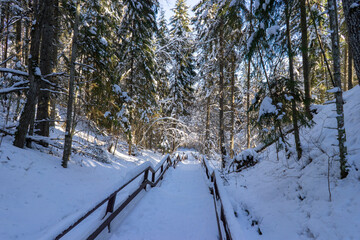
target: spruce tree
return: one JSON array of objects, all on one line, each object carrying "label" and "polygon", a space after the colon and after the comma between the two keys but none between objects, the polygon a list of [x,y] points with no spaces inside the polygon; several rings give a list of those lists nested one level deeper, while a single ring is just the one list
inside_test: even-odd
[{"label": "spruce tree", "polygon": [[124,12],[122,24],[118,33],[121,39],[118,50],[120,55],[120,62],[119,66],[121,75],[121,84],[130,99],[124,106],[125,108],[123,112],[124,116],[121,117],[127,127],[124,129],[129,147],[128,154],[132,155],[132,146],[134,139],[136,124],[149,121],[149,117],[152,113],[151,108],[155,103],[155,87],[154,83],[155,65],[155,58],[153,42],[153,36],[157,29],[156,20],[156,12],[157,2],[152,0],[147,0],[143,1],[137,0],[124,0]]},{"label": "spruce tree", "polygon": [[190,18],[188,12],[188,7],[185,2],[185,0],[177,0],[174,10],[174,14],[170,20],[171,27],[170,32],[170,36],[172,39],[170,50],[170,54],[172,59],[172,64],[169,79],[169,92],[168,99],[171,101],[168,103],[167,110],[171,116],[176,118],[187,113],[186,107],[190,104],[192,91],[192,86],[194,74],[193,43],[190,26]]}]

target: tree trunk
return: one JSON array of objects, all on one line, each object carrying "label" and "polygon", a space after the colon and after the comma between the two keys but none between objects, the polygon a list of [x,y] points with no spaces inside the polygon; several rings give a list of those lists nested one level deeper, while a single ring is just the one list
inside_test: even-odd
[{"label": "tree trunk", "polygon": [[[247,82],[246,102],[246,119],[247,123],[246,134],[247,148],[250,148],[250,144],[251,140],[250,131],[251,126],[250,119],[250,114],[249,110],[250,106],[250,85],[251,75],[250,77],[251,71],[251,55],[250,55],[248,60]],[[250,20],[249,18],[250,24],[250,35],[252,34],[253,30],[252,20],[253,4],[253,0],[250,0],[250,6],[249,10],[250,14]]]},{"label": "tree trunk", "polygon": [[[55,23],[56,19],[55,12],[55,0],[44,0],[44,23],[42,29],[42,42],[41,47],[40,68],[43,76],[53,73],[54,64],[53,59],[53,52],[55,49]],[[49,120],[50,110],[50,91],[42,91],[40,90],[38,98],[37,119],[36,129],[37,129],[36,133],[42,136],[49,136],[50,118]],[[40,89],[46,89],[50,86],[43,81],[42,80],[40,84]]]},{"label": "tree trunk", "polygon": [[[3,60],[4,62],[7,58],[8,47],[9,33],[9,3],[5,3],[4,9],[4,13],[1,15],[5,16],[6,21],[5,25],[6,25],[5,31],[2,34],[6,35],[4,36],[3,51]],[[5,62],[4,66],[6,69],[7,65],[7,62]],[[2,29],[2,28],[0,29],[1,31]]]},{"label": "tree trunk", "polygon": [[334,87],[338,89],[335,93],[336,102],[337,122],[338,137],[339,147],[340,167],[341,175],[341,179],[345,178],[348,174],[348,169],[346,157],[347,156],[346,137],[346,133],[344,123],[343,99],[342,95],[341,82],[341,76],[340,53],[340,43],[339,39],[338,26],[337,7],[336,0],[328,0],[328,12],[330,20],[331,39],[332,45],[332,50],[334,77]]},{"label": "tree trunk", "polygon": [[250,142],[251,138],[250,133],[251,126],[250,119],[250,114],[249,110],[250,106],[250,84],[251,62],[251,58],[250,56],[248,62],[247,81],[247,85],[246,102],[246,114],[247,128],[246,132],[247,138],[246,137],[247,143],[247,148],[250,148]]},{"label": "tree trunk", "polygon": [[347,68],[348,62],[347,64],[348,58],[348,46],[349,45],[345,44],[344,49],[344,63],[343,67],[344,77],[342,80],[343,84],[343,87],[344,91],[347,91],[348,88],[347,83]]},{"label": "tree trunk", "polygon": [[21,61],[22,53],[21,55],[22,38],[22,18],[20,18],[16,23],[15,30],[16,28],[16,34],[15,38],[16,42],[15,48],[17,61]]},{"label": "tree trunk", "polygon": [[37,101],[37,97],[39,92],[39,84],[41,76],[38,75],[39,71],[38,65],[39,53],[41,37],[41,29],[42,21],[43,7],[38,0],[35,0],[33,5],[34,19],[32,28],[31,33],[31,44],[30,53],[31,57],[29,60],[29,78],[30,84],[29,89],[26,95],[27,99],[23,112],[22,112],[17,130],[15,134],[14,146],[21,148],[23,148],[25,144],[26,135],[28,131],[31,121],[34,115]]},{"label": "tree trunk", "polygon": [[220,47],[219,52],[220,52],[219,61],[219,95],[220,93],[219,102],[220,111],[219,114],[219,138],[222,166],[222,168],[225,168],[226,163],[225,162],[226,153],[225,142],[224,121],[224,110],[225,106],[224,101],[224,84],[225,86],[224,79],[224,48],[223,43],[224,45],[223,32],[223,22],[220,26],[219,36],[219,43]]},{"label": "tree trunk", "polygon": [[[57,57],[59,38],[59,24],[60,20],[59,5],[59,0],[54,0],[54,6],[55,4],[54,11],[55,18],[54,23],[54,38],[52,56],[52,62],[55,69],[56,71],[57,61]],[[56,113],[56,99],[54,95],[50,96],[50,119],[52,120],[50,123],[50,127],[55,127]],[[53,76],[52,81],[53,83],[57,83],[57,78]]]},{"label": "tree trunk", "polygon": [[77,49],[78,45],[77,41],[79,30],[78,28],[79,26],[80,0],[76,1],[76,12],[74,26],[74,30],[72,42],[71,58],[70,67],[69,91],[68,103],[67,108],[67,113],[66,128],[64,148],[63,156],[62,161],[62,166],[67,169],[68,162],[71,154],[72,144],[72,133],[73,115],[74,93],[75,73],[76,75],[75,64],[77,56]]},{"label": "tree trunk", "polygon": [[295,143],[296,147],[297,155],[298,160],[300,160],[302,155],[302,150],[300,140],[298,122],[296,103],[295,94],[296,96],[295,89],[295,82],[293,64],[293,55],[291,42],[290,27],[290,15],[289,2],[290,1],[286,0],[286,27],[287,43],[289,63],[289,67],[290,79],[291,89],[290,89],[292,96],[291,105],[292,103],[292,117],[294,132]]},{"label": "tree trunk", "polygon": [[300,0],[301,20],[301,48],[302,52],[303,70],[304,84],[305,96],[304,100],[305,110],[306,115],[309,119],[313,118],[310,110],[311,98],[311,91],[310,72],[310,68],[308,54],[308,42],[307,23],[306,4],[306,0]]},{"label": "tree trunk", "polygon": [[348,77],[347,75],[348,88],[349,90],[353,88],[353,62],[352,53],[350,45],[348,45]]},{"label": "tree trunk", "polygon": [[209,153],[210,145],[209,143],[210,139],[210,112],[211,109],[210,104],[211,103],[210,94],[207,98],[206,109],[206,122],[205,139],[205,151],[207,155]]},{"label": "tree trunk", "polygon": [[230,123],[231,127],[230,134],[230,158],[233,158],[234,156],[234,145],[235,125],[235,80],[236,74],[235,76],[236,66],[236,60],[235,53],[233,53],[231,65],[231,108],[231,118]]},{"label": "tree trunk", "polygon": [[349,45],[350,43],[349,49],[351,49],[352,56],[353,56],[356,73],[359,82],[360,84],[360,5],[358,1],[359,0],[342,0],[344,13],[347,25],[349,40]]}]

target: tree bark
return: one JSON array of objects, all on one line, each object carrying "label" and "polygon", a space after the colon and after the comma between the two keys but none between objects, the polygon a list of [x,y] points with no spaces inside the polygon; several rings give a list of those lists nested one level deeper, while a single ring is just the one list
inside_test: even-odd
[{"label": "tree bark", "polygon": [[15,38],[16,42],[15,48],[17,60],[21,62],[22,53],[21,55],[22,38],[22,18],[20,18],[16,23],[15,30],[16,28],[16,34]]},{"label": "tree bark", "polygon": [[359,0],[342,0],[344,13],[347,25],[349,40],[350,47],[348,48],[350,49],[353,56],[355,69],[356,73],[359,83],[360,83],[360,5],[358,1]]},{"label": "tree bark", "polygon": [[250,86],[251,62],[251,58],[250,56],[248,62],[247,81],[247,85],[246,102],[246,118],[247,124],[246,131],[247,139],[246,137],[247,144],[247,148],[250,148],[250,142],[251,138],[250,133],[251,126],[250,119],[250,114],[249,110],[250,106]]},{"label": "tree bark", "polygon": [[[246,122],[247,120],[246,134],[247,148],[250,148],[250,144],[251,140],[250,131],[251,126],[250,119],[250,114],[249,110],[250,106],[250,87],[251,75],[250,77],[251,71],[251,56],[250,54],[248,61],[247,77],[247,81],[246,104]],[[250,23],[250,35],[252,34],[253,30],[252,20],[253,4],[253,0],[250,0],[250,9],[249,7],[250,17],[249,19]]]},{"label": "tree bark", "polygon": [[298,160],[300,160],[302,155],[302,151],[299,133],[298,119],[297,114],[296,102],[295,95],[296,95],[295,90],[295,82],[293,64],[293,54],[291,41],[290,28],[290,15],[289,2],[290,1],[286,0],[286,14],[285,12],[286,18],[286,27],[287,43],[289,63],[289,67],[290,79],[291,89],[290,89],[292,96],[291,104],[292,106],[292,117],[294,132],[295,143],[296,147],[297,155]]},{"label": "tree bark", "polygon": [[235,76],[236,66],[236,59],[235,54],[234,52],[231,61],[231,105],[231,116],[230,123],[231,127],[230,132],[230,158],[233,158],[234,156],[234,146],[235,126],[235,82],[236,74]]},{"label": "tree bark", "polygon": [[42,23],[43,7],[38,0],[35,0],[33,5],[34,19],[32,28],[31,33],[31,42],[30,53],[31,57],[29,60],[29,78],[30,84],[29,89],[26,95],[27,99],[23,112],[22,112],[17,130],[15,134],[14,146],[21,148],[23,148],[25,144],[26,138],[31,121],[34,115],[37,101],[37,97],[39,92],[39,84],[41,76],[38,75],[38,65],[39,53],[41,37],[41,27]]},{"label": "tree bark", "polygon": [[307,23],[306,4],[306,0],[300,0],[301,20],[301,48],[302,52],[303,70],[304,85],[305,95],[304,101],[305,109],[306,116],[311,120],[312,116],[310,109],[311,99],[311,90],[310,73],[310,69],[308,53],[308,42]]},{"label": "tree bark", "polygon": [[71,58],[70,63],[70,70],[69,89],[69,93],[67,109],[66,131],[65,135],[64,152],[63,151],[62,166],[67,169],[68,162],[71,154],[72,144],[72,134],[73,116],[74,94],[74,87],[76,70],[75,69],[75,64],[77,56],[77,49],[78,45],[77,41],[79,30],[79,24],[80,4],[80,0],[76,1],[76,12],[74,26],[74,30],[72,42]]},{"label": "tree bark", "polygon": [[330,20],[331,39],[332,45],[332,50],[334,78],[334,87],[338,89],[335,93],[336,102],[337,122],[337,126],[339,147],[340,167],[341,175],[341,179],[345,178],[348,174],[348,169],[346,157],[347,156],[346,137],[346,133],[344,123],[343,99],[341,85],[341,76],[340,53],[340,45],[338,29],[338,24],[337,7],[336,0],[328,0],[328,12]]},{"label": "tree bark", "polygon": [[210,94],[207,98],[206,109],[206,122],[205,139],[205,151],[208,155],[209,152],[210,146],[209,142],[210,140],[210,112],[211,107],[210,106],[211,101],[210,98]]},{"label": "tree bark", "polygon": [[223,32],[223,23],[220,24],[219,39],[219,51],[220,55],[219,58],[219,95],[220,93],[219,102],[220,111],[219,114],[219,138],[221,156],[222,168],[225,168],[226,162],[225,163],[226,153],[225,142],[224,121],[224,110],[225,106],[224,101],[224,84],[225,86],[224,79],[224,48],[223,43],[224,45]]},{"label": "tree bark", "polygon": [[348,62],[347,64],[348,58],[348,46],[349,45],[345,44],[344,51],[344,63],[343,67],[344,77],[342,80],[343,84],[343,87],[344,91],[347,91],[348,88],[347,83],[347,68]]},{"label": "tree bark", "polygon": [[352,53],[350,45],[348,45],[348,73],[347,80],[348,84],[348,88],[349,90],[353,88],[353,62]]},{"label": "tree bark", "polygon": [[[52,61],[55,71],[58,62],[57,59],[58,48],[59,38],[59,24],[60,20],[59,5],[59,0],[54,0],[54,6],[55,4],[54,11],[55,18],[54,25],[54,40],[53,45],[54,43],[52,54]],[[56,113],[56,99],[54,95],[50,96],[50,119],[53,121],[50,121],[50,127],[55,127]],[[52,81],[52,82],[57,83],[57,78],[53,76]]]},{"label": "tree bark", "polygon": [[[40,67],[43,76],[53,73],[54,64],[53,59],[53,51],[55,51],[55,23],[56,19],[55,12],[55,0],[44,0],[44,23],[42,27],[42,42],[41,46]],[[42,91],[40,90],[38,98],[37,119],[36,129],[37,129],[36,133],[42,136],[49,136],[50,118],[49,120],[50,110],[50,91]],[[40,84],[40,89],[45,89],[50,87],[42,80]]]}]

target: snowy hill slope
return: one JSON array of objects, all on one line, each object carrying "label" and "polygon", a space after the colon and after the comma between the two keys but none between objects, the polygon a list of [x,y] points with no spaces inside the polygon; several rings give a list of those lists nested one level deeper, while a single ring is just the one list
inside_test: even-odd
[{"label": "snowy hill slope", "polygon": [[[148,161],[155,165],[161,159],[161,155],[148,151],[141,151],[136,157],[127,155],[126,150],[122,151],[120,146],[114,157],[111,153],[106,155],[110,163],[101,163],[81,154],[73,154],[72,159],[69,163],[69,168],[64,170],[61,166],[61,151],[54,148],[45,149],[37,145],[42,151],[31,149],[20,149],[12,146],[13,138],[8,136],[3,139],[0,152],[0,239],[10,240],[15,239],[50,239],[58,234],[120,186],[126,177],[127,173],[141,164]],[[74,144],[78,148],[80,143],[84,145],[94,146],[94,141],[106,141],[103,139],[97,140],[91,135],[86,137],[84,132],[79,131],[74,139],[79,142]],[[59,125],[52,132],[52,138],[63,135],[63,131]],[[61,141],[55,143],[61,144]]]},{"label": "snowy hill slope", "polygon": [[[345,106],[345,124],[347,137],[348,161],[351,169],[347,179],[339,180],[340,173],[339,162],[336,158],[337,146],[336,133],[335,104],[316,106],[318,114],[314,116],[315,125],[311,128],[302,129],[301,136],[304,157],[299,161],[294,160],[295,156],[287,160],[283,151],[279,153],[278,158],[274,146],[270,147],[260,155],[260,163],[253,167],[238,173],[228,175],[228,183],[226,187],[231,196],[234,209],[248,239],[294,240],[301,239],[340,240],[359,239],[360,232],[360,101],[360,88],[357,86],[344,94]],[[293,144],[293,135],[288,138]],[[328,200],[331,192],[331,201]]]}]

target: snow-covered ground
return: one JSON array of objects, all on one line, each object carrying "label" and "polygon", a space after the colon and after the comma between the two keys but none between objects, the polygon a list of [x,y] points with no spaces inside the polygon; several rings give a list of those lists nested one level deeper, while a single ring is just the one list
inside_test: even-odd
[{"label": "snow-covered ground", "polygon": [[[277,155],[274,147],[270,147],[260,154],[260,163],[239,173],[227,174],[224,183],[229,198],[238,222],[231,226],[237,226],[245,239],[288,240],[307,239],[330,240],[344,240],[359,239],[360,233],[360,125],[360,88],[357,86],[344,94],[345,103],[345,122],[350,170],[348,177],[343,180],[339,179],[339,163],[336,158],[337,146],[336,132],[335,105],[315,106],[319,113],[314,116],[315,126],[300,130],[304,157],[299,161],[295,160],[295,154],[288,160],[282,151]],[[7,136],[2,140],[0,151],[0,239],[52,239],[96,204],[123,184],[129,173],[142,163],[149,162],[154,165],[162,159],[161,155],[147,150],[140,150],[137,156],[127,156],[126,144],[120,142],[114,156],[106,151],[107,136],[99,136],[80,125],[74,140],[74,145],[78,153],[74,154],[67,170],[61,167],[61,148],[63,129],[58,125],[51,133],[51,142],[53,146],[46,148],[36,145],[36,149],[19,149],[12,146],[13,137]],[[159,186],[150,190],[122,222],[107,236],[113,240],[122,239],[215,239],[218,234],[212,197],[209,192],[203,171],[198,162],[194,160],[189,152],[190,159],[179,164],[177,169],[170,169]],[[105,163],[89,158],[100,153]],[[290,135],[290,142],[294,141]]]},{"label": "snow-covered ground", "polygon": [[[19,149],[12,145],[13,138],[8,136],[3,139],[0,152],[0,239],[8,240],[17,239],[27,239],[31,240],[38,239],[52,239],[85,213],[123,184],[128,172],[145,162],[150,162],[154,165],[161,160],[162,155],[146,150],[140,151],[137,156],[127,156],[124,144],[120,143],[115,155],[106,154],[107,163],[96,161],[83,154],[73,154],[72,158],[67,169],[61,168],[61,151],[56,148],[46,149],[38,146],[42,151],[35,149]],[[95,143],[100,144],[106,140],[99,137],[95,141],[95,134],[87,134],[79,130],[76,136],[74,145],[80,149],[80,145],[93,147]],[[61,127],[57,126],[50,136],[55,139],[63,133]],[[52,142],[61,144],[61,140]]]},{"label": "snow-covered ground", "polygon": [[129,215],[114,232],[110,239],[113,240],[153,239],[164,240],[168,239],[179,240],[185,239],[192,240],[208,240],[217,239],[218,231],[214,207],[213,198],[209,191],[200,162],[196,160],[189,154],[189,159],[179,163],[175,169],[170,168],[159,187],[151,189],[143,198]]},{"label": "snow-covered ground", "polygon": [[[348,154],[348,160],[350,167],[350,173],[346,179],[340,180],[339,162],[336,158],[337,146],[336,132],[335,104],[316,106],[318,114],[314,116],[315,125],[311,128],[302,129],[301,136],[303,151],[303,158],[299,161],[294,160],[295,156],[287,160],[283,152],[279,153],[279,161],[274,147],[267,148],[260,156],[260,163],[253,167],[238,173],[229,174],[225,183],[240,224],[243,228],[245,239],[294,240],[300,239],[341,240],[360,239],[360,174],[359,170],[360,166],[360,88],[357,86],[344,94],[345,103],[345,123],[347,138]],[[330,183],[331,201],[329,201],[328,176],[328,166]],[[293,136],[288,137],[292,142]]]}]

